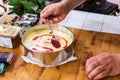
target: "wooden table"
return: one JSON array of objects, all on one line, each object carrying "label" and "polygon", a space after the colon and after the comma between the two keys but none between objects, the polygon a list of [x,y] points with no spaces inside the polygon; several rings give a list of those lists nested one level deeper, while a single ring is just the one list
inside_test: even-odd
[{"label": "wooden table", "polygon": [[[113,52],[120,52],[120,35],[110,34],[97,32],[81,30],[72,28],[71,29],[75,35],[75,54],[78,58],[77,60],[69,62],[65,64],[55,67],[50,67],[46,68],[44,67],[40,67],[36,65],[24,62],[21,57],[25,52],[25,50],[22,45],[20,39],[16,40],[16,44],[17,44],[16,48],[12,49],[9,49],[0,47],[0,51],[6,51],[15,52],[17,54],[15,59],[11,65],[7,65],[5,74],[1,74],[0,76],[0,80],[91,80],[89,79],[88,79],[86,73],[85,75],[85,70],[84,66],[86,61],[88,58],[101,53],[102,52],[106,51]],[[119,75],[112,77],[108,77],[101,80],[120,80],[120,75]]]}]

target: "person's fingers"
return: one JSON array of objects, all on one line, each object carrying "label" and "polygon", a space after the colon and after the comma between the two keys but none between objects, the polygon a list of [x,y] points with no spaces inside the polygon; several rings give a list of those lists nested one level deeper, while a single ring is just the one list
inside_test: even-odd
[{"label": "person's fingers", "polygon": [[[59,21],[63,20],[58,17],[54,17],[56,18],[50,19],[49,20],[51,24],[61,22]],[[46,19],[42,18],[41,20],[45,23],[47,23]]]},{"label": "person's fingers", "polygon": [[40,16],[40,18],[44,18],[46,14],[45,11],[47,11],[48,7],[46,7],[41,11]]},{"label": "person's fingers", "polygon": [[87,63],[86,69],[86,73],[87,75],[97,67],[101,64],[100,63],[96,61],[94,61],[90,63]]},{"label": "person's fingers", "polygon": [[40,20],[41,20],[45,23],[46,23],[46,19],[50,17],[53,13],[53,9],[52,11],[49,7],[47,7],[41,11],[40,16]]},{"label": "person's fingers", "polygon": [[48,6],[44,8],[41,12],[42,15],[48,8]]},{"label": "person's fingers", "polygon": [[99,54],[101,55],[97,55],[90,58],[86,61],[86,68],[89,64],[90,63],[94,61],[97,61],[102,62],[104,57],[106,56],[103,54]]},{"label": "person's fingers", "polygon": [[107,77],[109,72],[110,72],[108,68],[107,70],[104,71],[93,77],[95,78],[92,79],[97,80]]},{"label": "person's fingers", "polygon": [[96,61],[96,58],[90,57],[92,58],[87,59],[85,67],[86,67],[91,63],[94,61]]},{"label": "person's fingers", "polygon": [[61,19],[57,16],[55,16],[51,18],[50,19],[48,15],[48,17],[46,16],[42,17],[41,16],[41,20],[45,23],[47,23],[46,20],[48,18],[51,24],[52,23],[57,23],[61,21],[63,19]]},{"label": "person's fingers", "polygon": [[53,19],[50,19],[50,23],[57,23],[61,21],[63,19],[60,17],[56,17],[58,16],[54,17]]},{"label": "person's fingers", "polygon": [[88,75],[88,76],[90,79],[102,72],[106,70],[106,67],[102,65],[98,66],[91,71]]},{"label": "person's fingers", "polygon": [[42,22],[47,23],[46,20],[47,19],[43,19],[43,18],[39,20],[44,21]]}]

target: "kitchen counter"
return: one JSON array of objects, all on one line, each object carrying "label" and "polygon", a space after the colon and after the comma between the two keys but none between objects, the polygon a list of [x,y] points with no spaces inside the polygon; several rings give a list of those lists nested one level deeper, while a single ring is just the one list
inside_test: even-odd
[{"label": "kitchen counter", "polygon": [[[119,50],[120,44],[120,39],[119,37],[120,35],[114,34],[103,33],[99,32],[89,31],[72,28],[70,28],[73,32],[75,36],[75,55],[77,58],[77,60],[69,62],[65,64],[55,67],[41,67],[34,64],[24,62],[21,57],[22,56],[23,56],[26,50],[24,48],[21,43],[20,39],[18,39],[19,41],[17,47],[13,49],[9,49],[0,47],[0,50],[4,52],[5,51],[14,52],[16,53],[16,57],[12,64],[8,65],[7,65],[5,73],[0,75],[0,79],[3,80],[90,80],[85,73],[85,63],[87,59],[91,57],[101,53],[102,52],[106,51],[113,52],[120,52],[120,48]],[[120,80],[120,75],[116,75],[116,76],[104,78],[104,80]]]}]

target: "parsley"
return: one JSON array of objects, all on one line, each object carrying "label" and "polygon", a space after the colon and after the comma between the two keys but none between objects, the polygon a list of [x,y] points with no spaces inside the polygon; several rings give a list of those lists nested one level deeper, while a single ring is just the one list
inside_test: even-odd
[{"label": "parsley", "polygon": [[8,5],[13,6],[13,7],[10,13],[8,14],[15,13],[18,15],[22,15],[24,13],[30,13],[37,14],[39,16],[40,13],[42,9],[46,6],[45,1],[46,0],[10,0],[8,4]]}]

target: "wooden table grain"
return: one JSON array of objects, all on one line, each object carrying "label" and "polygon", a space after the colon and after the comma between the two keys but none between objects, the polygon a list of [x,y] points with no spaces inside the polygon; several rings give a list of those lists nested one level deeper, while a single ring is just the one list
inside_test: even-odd
[{"label": "wooden table grain", "polygon": [[[85,63],[87,59],[91,57],[101,53],[102,52],[110,52],[119,53],[120,51],[120,35],[114,34],[103,33],[99,32],[87,31],[78,29],[70,28],[74,34],[75,36],[75,43],[74,41],[75,47],[75,55],[78,59],[56,67],[50,67],[44,68],[46,67],[40,67],[36,65],[29,63],[24,62],[21,57],[23,54],[24,56],[25,51],[24,47],[23,47],[20,39],[16,40],[16,42],[17,46],[15,48],[11,49],[4,48],[0,47],[0,51],[5,52],[3,51],[14,52],[16,53],[16,57],[12,64],[8,65],[7,65],[5,73],[0,75],[0,80],[90,80],[85,73]],[[101,80],[120,80],[120,75],[118,75],[111,77],[107,77]]]}]

